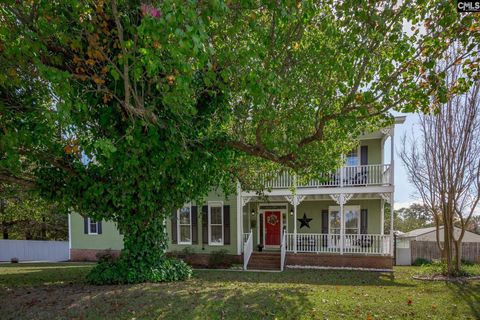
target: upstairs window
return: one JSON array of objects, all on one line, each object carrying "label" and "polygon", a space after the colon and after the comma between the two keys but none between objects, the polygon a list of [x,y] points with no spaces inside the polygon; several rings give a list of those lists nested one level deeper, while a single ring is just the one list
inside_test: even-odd
[{"label": "upstairs window", "polygon": [[360,164],[358,150],[359,149],[355,148],[349,152],[346,157],[346,165],[349,166],[357,166]]}]

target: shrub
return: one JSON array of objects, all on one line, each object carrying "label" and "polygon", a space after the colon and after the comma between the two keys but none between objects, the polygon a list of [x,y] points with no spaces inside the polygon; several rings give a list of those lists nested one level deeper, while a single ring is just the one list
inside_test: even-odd
[{"label": "shrub", "polygon": [[110,249],[108,249],[97,253],[96,256],[98,262],[100,263],[113,262],[117,260],[118,259],[118,255],[117,255]]},{"label": "shrub", "polygon": [[430,265],[433,262],[429,260],[424,258],[418,258],[411,264],[414,266]]},{"label": "shrub", "polygon": [[10,261],[12,263],[18,263],[19,261],[20,260],[16,257],[12,257]]},{"label": "shrub", "polygon": [[[447,265],[443,261],[436,260],[431,263],[422,265],[420,269],[420,275],[425,276],[433,277],[439,275],[447,275]],[[480,276],[480,265],[470,264],[464,265],[462,264],[459,273],[452,275],[455,277],[461,277]]]},{"label": "shrub", "polygon": [[107,259],[100,261],[96,265],[87,276],[87,281],[92,284],[100,285],[113,284],[128,284],[146,282],[165,282],[185,280],[191,277],[192,273],[192,268],[182,261],[174,258],[165,258],[160,261],[153,267],[147,265],[139,262],[133,265],[120,257],[114,261]]},{"label": "shrub", "polygon": [[210,254],[208,264],[210,268],[229,268],[233,265],[233,260],[231,256],[229,255],[228,251],[222,249],[222,250],[215,251]]}]

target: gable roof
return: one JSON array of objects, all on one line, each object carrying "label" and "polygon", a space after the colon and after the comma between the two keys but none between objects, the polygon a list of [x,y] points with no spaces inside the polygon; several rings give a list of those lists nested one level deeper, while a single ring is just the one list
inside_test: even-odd
[{"label": "gable roof", "polygon": [[[398,237],[403,238],[413,238],[427,234],[433,232],[435,232],[436,228],[435,226],[431,227],[416,229],[400,235],[398,235]],[[476,236],[480,237],[480,235],[477,234],[466,230],[465,233],[469,233]],[[455,231],[460,231],[461,229],[457,227],[454,227]],[[443,230],[443,226],[439,226],[439,230]]]}]

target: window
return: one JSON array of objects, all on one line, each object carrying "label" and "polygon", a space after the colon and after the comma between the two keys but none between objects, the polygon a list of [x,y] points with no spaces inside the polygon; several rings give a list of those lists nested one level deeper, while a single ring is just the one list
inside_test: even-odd
[{"label": "window", "polygon": [[223,221],[223,202],[209,202],[208,206],[209,220],[209,245],[223,245],[224,232]]},{"label": "window", "polygon": [[[359,234],[360,230],[360,206],[344,206],[345,230],[345,235],[352,234]],[[340,234],[341,223],[340,210],[339,206],[331,206],[329,209],[329,234]]]},{"label": "window", "polygon": [[346,157],[346,165],[349,166],[358,166],[359,164],[359,159],[358,148],[355,148],[349,152]]},{"label": "window", "polygon": [[360,214],[359,210],[355,207],[345,207],[344,209],[345,221],[345,234],[359,234],[360,228]]},{"label": "window", "polygon": [[333,206],[331,209],[330,207],[329,218],[329,233],[332,234],[340,234],[340,213],[339,209],[335,208],[334,210]]},{"label": "window", "polygon": [[192,239],[191,220],[192,222],[191,215],[191,206],[189,205],[178,210],[177,213],[178,222],[177,226],[178,230],[177,229],[178,239],[178,244],[192,244]]},{"label": "window", "polygon": [[98,235],[98,222],[96,222],[93,220],[94,219],[88,218],[88,234],[93,235]]}]

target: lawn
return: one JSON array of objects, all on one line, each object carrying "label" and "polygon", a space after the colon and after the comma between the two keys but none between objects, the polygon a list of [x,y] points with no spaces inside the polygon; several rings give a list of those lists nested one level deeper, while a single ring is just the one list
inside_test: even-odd
[{"label": "lawn", "polygon": [[263,273],[224,271],[195,271],[194,278],[186,282],[174,283],[111,286],[89,286],[82,280],[92,265],[66,263],[62,264],[36,264],[0,265],[0,314],[2,319],[55,319],[59,318],[96,319],[100,318],[119,319],[334,319],[480,319],[480,281],[467,284],[458,284],[438,282],[422,282],[411,279],[411,275],[416,272],[415,267],[397,267],[393,273],[309,270],[288,270],[282,273]]}]

